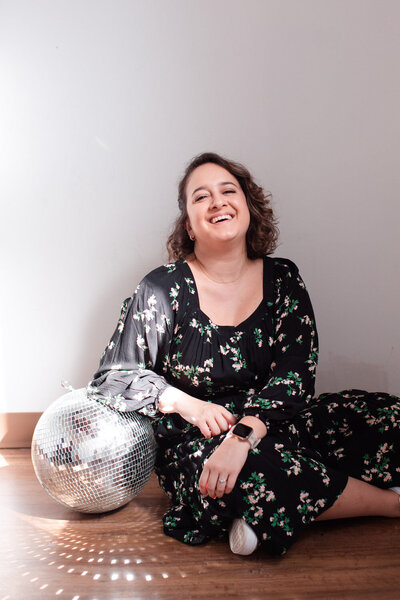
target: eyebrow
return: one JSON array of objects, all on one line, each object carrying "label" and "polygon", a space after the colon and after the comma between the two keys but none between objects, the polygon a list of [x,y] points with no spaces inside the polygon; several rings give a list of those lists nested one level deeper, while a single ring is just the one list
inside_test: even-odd
[{"label": "eyebrow", "polygon": [[[238,186],[232,181],[222,181],[224,182],[219,182],[217,185],[223,186],[224,185],[230,184],[236,187],[237,188]],[[195,189],[192,193],[192,197],[197,191],[204,189],[207,189],[203,186],[199,186],[199,187]]]}]

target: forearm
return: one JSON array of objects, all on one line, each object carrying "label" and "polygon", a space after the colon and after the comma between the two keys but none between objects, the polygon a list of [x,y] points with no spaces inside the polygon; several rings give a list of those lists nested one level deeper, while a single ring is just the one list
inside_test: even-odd
[{"label": "forearm", "polygon": [[158,406],[159,411],[165,414],[170,413],[180,413],[180,408],[188,395],[179,389],[172,386],[168,386],[160,396]]},{"label": "forearm", "polygon": [[[227,434],[223,439],[219,445],[205,463],[199,481],[199,488],[202,495],[214,498],[218,497],[220,498],[225,494],[231,493],[235,485],[240,472],[246,462],[251,446],[250,440]],[[252,428],[258,438],[264,438],[267,432],[267,428],[261,420],[252,416],[245,416],[240,421],[242,424]]]},{"label": "forearm", "polygon": [[163,413],[177,413],[188,422],[198,427],[203,435],[207,438],[220,434],[228,430],[236,421],[236,417],[224,407],[214,403],[198,399],[172,386],[168,386],[159,397],[158,410]]}]

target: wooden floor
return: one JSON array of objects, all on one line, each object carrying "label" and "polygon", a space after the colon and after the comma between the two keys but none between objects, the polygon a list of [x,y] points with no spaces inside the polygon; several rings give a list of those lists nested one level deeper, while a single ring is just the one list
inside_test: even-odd
[{"label": "wooden floor", "polygon": [[162,534],[161,517],[168,505],[168,500],[159,489],[156,480],[152,478],[140,495],[124,508],[102,516],[83,515],[67,510],[48,496],[35,478],[28,450],[0,450],[1,549],[0,554],[0,600],[62,599],[77,600],[144,600],[149,599],[168,600],[196,598],[218,599],[241,598],[248,600],[270,599],[359,599],[400,600],[400,520],[364,519],[313,524],[284,558],[271,558],[259,551],[247,558],[234,556],[225,541],[215,541],[200,547],[185,546]]}]

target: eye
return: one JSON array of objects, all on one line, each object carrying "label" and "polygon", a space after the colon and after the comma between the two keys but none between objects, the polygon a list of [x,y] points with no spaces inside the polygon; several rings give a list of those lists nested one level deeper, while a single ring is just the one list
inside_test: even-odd
[{"label": "eye", "polygon": [[207,197],[205,196],[207,195],[202,195],[197,197],[196,197],[194,201],[195,203]]},{"label": "eye", "polygon": [[228,189],[223,192],[225,194],[231,194],[236,192],[236,190],[232,189]]}]

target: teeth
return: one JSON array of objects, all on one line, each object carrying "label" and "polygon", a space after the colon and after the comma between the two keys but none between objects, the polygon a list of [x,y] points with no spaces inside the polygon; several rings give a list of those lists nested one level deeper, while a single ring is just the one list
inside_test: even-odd
[{"label": "teeth", "polygon": [[212,218],[211,221],[212,224],[216,223],[222,220],[231,220],[233,217],[231,215],[225,214],[227,215],[222,215]]}]

